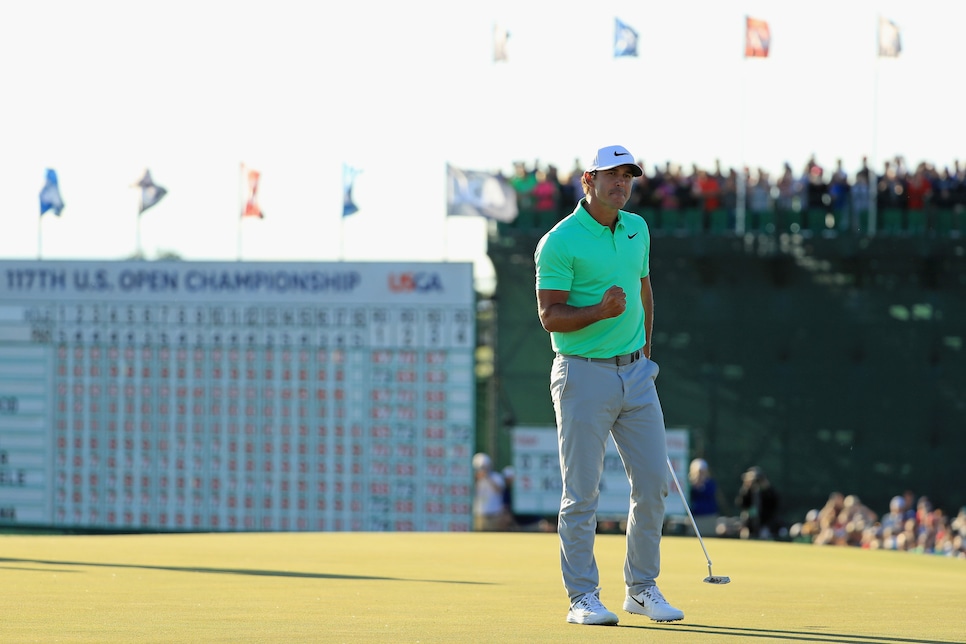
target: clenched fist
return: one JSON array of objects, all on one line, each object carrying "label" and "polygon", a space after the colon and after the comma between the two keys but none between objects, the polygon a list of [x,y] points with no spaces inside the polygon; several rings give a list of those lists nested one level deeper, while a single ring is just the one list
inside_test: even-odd
[{"label": "clenched fist", "polygon": [[626,308],[626,295],[624,291],[621,287],[614,285],[609,288],[605,293],[599,305],[600,311],[601,319],[613,318],[618,316],[624,312]]}]

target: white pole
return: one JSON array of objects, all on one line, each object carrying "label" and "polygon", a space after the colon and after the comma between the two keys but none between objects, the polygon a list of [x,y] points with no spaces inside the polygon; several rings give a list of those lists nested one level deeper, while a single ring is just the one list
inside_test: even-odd
[{"label": "white pole", "polygon": [[745,171],[745,166],[743,160],[738,173],[736,189],[737,190],[736,199],[736,235],[743,235],[745,231],[746,205],[747,192],[746,189],[747,177]]},{"label": "white pole", "polygon": [[137,259],[144,259],[141,240],[141,220],[143,213],[143,188],[141,188],[142,196],[141,200],[139,202],[139,211],[136,224],[136,255]]},{"label": "white pole", "polygon": [[[741,69],[740,105],[739,144],[739,165],[736,188],[736,212],[735,231],[737,235],[743,235],[745,230],[746,210],[746,195],[745,156],[746,108],[746,78],[748,66],[748,56],[746,55],[742,58]],[[748,16],[746,14],[744,24],[744,39],[748,38],[747,25]]]},{"label": "white pole", "polygon": [[877,156],[878,132],[879,74],[880,61],[881,17],[877,15],[876,39],[875,46],[874,77],[872,121],[872,149],[869,167],[871,175],[869,179],[870,186],[869,205],[869,221],[867,234],[875,237],[877,230],[877,208],[878,186],[877,167],[878,163]]},{"label": "white pole", "polygon": [[241,261],[242,257],[242,226],[244,202],[244,183],[245,179],[244,174],[244,163],[240,163],[238,197],[238,205],[236,213],[237,220],[236,261]]},{"label": "white pole", "polygon": [[878,194],[877,159],[878,119],[877,120],[878,105],[878,83],[879,67],[878,52],[875,63],[872,120],[872,148],[871,157],[869,165],[870,172],[869,183],[869,212],[868,235],[875,236],[877,227],[877,192]]},{"label": "white pole", "polygon": [[339,238],[340,242],[339,249],[339,261],[345,261],[345,246],[344,242],[345,228],[345,220],[346,216],[344,210],[344,200],[343,203],[343,211],[339,213],[340,229],[340,233]]},{"label": "white pole", "polygon": [[449,246],[448,248],[450,218],[448,212],[448,184],[449,180],[448,163],[444,163],[443,168],[443,188],[442,193],[443,229],[443,257],[444,261],[449,261]]}]

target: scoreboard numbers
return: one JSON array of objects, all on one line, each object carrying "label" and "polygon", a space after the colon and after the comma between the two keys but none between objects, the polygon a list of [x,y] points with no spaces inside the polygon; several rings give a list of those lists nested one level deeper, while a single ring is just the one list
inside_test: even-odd
[{"label": "scoreboard numbers", "polygon": [[327,263],[53,262],[1,261],[0,266],[0,524],[103,529],[231,531],[463,531],[471,528],[472,475],[470,464],[475,433],[475,301],[470,263]]}]

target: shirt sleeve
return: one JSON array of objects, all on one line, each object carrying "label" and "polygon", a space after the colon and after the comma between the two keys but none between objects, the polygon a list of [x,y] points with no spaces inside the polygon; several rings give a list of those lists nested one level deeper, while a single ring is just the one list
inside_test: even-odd
[{"label": "shirt sleeve", "polygon": [[548,234],[541,241],[538,245],[535,254],[536,276],[536,290],[552,290],[571,291],[574,275],[572,258],[566,251],[565,244],[557,242]]},{"label": "shirt sleeve", "polygon": [[641,277],[642,279],[648,277],[649,273],[649,254],[651,241],[649,228],[646,222],[643,222],[643,235],[645,235],[642,263]]}]

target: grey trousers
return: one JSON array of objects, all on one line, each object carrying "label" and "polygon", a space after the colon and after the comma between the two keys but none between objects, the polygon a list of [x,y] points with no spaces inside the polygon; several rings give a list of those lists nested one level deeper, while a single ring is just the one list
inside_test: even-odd
[{"label": "grey trousers", "polygon": [[655,384],[659,369],[656,363],[644,358],[624,367],[579,358],[557,355],[552,364],[550,387],[557,423],[560,463],[563,485],[558,527],[563,583],[571,601],[599,588],[599,573],[594,553],[600,480],[602,476],[606,442],[609,434],[613,436],[630,484],[630,492],[624,581],[628,594],[636,594],[654,583],[660,571],[660,545],[668,486],[666,434],[663,415]]}]

